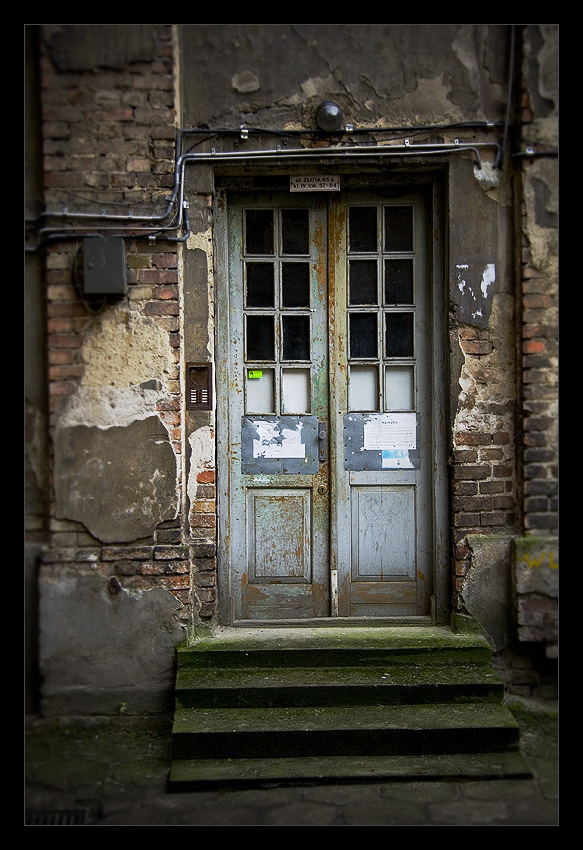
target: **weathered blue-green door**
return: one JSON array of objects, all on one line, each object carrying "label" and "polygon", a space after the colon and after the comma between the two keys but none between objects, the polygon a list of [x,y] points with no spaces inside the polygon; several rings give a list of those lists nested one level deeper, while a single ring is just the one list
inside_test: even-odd
[{"label": "weathered blue-green door", "polygon": [[328,390],[328,312],[326,250],[326,205],[322,200],[304,199],[299,204],[288,197],[231,198],[228,215],[229,277],[228,312],[223,314],[229,328],[221,324],[218,333],[228,335],[229,383],[225,389],[228,420],[228,522],[222,525],[229,566],[231,620],[306,620],[330,615],[329,524],[329,487],[327,441],[329,401]]},{"label": "weathered blue-green door", "polygon": [[339,616],[416,618],[430,616],[433,596],[436,541],[434,530],[439,479],[434,473],[434,447],[432,375],[442,378],[433,349],[433,331],[425,201],[421,194],[383,197],[356,193],[341,197],[331,205],[329,239],[332,251],[329,266],[334,302],[334,326],[331,333],[333,462],[332,543],[337,590],[337,612]]},{"label": "weathered blue-green door", "polygon": [[362,194],[314,195],[243,195],[228,198],[224,246],[224,286],[219,282],[218,312],[219,358],[219,541],[222,615],[226,622],[304,621],[323,618],[429,618],[434,581],[436,475],[432,399],[434,350],[424,201],[421,195],[382,198]]}]

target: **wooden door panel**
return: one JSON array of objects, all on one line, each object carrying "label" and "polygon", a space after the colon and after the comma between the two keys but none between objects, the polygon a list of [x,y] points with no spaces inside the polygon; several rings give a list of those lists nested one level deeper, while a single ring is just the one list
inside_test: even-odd
[{"label": "wooden door panel", "polygon": [[249,584],[277,581],[284,583],[300,583],[309,584],[311,580],[311,489],[275,489],[247,489],[247,548]]},{"label": "wooden door panel", "polygon": [[351,570],[353,581],[365,580],[391,581],[396,578],[415,580],[415,556],[416,542],[415,519],[415,488],[395,486],[361,486],[351,488],[352,561]]}]

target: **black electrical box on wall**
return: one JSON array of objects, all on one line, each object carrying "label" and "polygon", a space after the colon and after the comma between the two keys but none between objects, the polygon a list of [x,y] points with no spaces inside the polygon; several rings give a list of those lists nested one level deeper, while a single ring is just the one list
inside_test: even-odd
[{"label": "black electrical box on wall", "polygon": [[84,271],[84,280],[83,289],[85,295],[109,295],[116,296],[125,295],[127,286],[126,277],[126,268],[125,245],[123,238],[119,237],[106,238],[101,237],[83,239]]},{"label": "black electrical box on wall", "polygon": [[187,410],[212,410],[212,368],[210,363],[201,363],[199,364],[187,364],[186,377],[186,390],[187,394],[186,403]]}]

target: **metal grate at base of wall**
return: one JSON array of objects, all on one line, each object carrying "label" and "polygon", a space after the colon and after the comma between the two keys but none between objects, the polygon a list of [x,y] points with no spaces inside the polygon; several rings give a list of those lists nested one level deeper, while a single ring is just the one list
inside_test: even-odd
[{"label": "metal grate at base of wall", "polygon": [[71,825],[87,825],[86,814],[86,810],[66,810],[64,811],[36,812],[27,812],[25,818],[25,826],[35,826],[54,825],[58,826]]}]

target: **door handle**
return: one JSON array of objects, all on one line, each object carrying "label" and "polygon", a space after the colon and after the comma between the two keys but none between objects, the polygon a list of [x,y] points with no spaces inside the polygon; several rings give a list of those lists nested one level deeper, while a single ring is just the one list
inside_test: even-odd
[{"label": "door handle", "polygon": [[327,442],[328,435],[327,424],[325,421],[319,421],[318,424],[319,456],[319,462],[326,462],[327,458],[328,451]]}]

